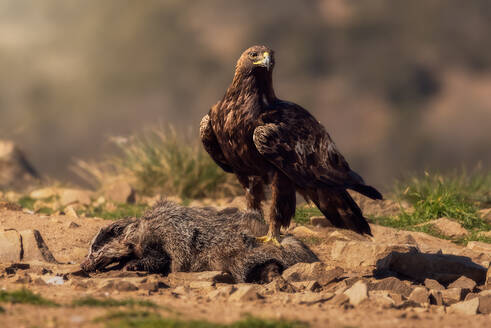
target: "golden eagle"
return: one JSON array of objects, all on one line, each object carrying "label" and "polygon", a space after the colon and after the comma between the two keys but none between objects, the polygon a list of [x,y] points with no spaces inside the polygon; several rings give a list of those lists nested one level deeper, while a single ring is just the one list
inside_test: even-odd
[{"label": "golden eagle", "polygon": [[222,100],[215,104],[200,123],[200,136],[205,149],[219,166],[227,172],[234,173],[246,191],[247,207],[261,211],[261,202],[264,198],[263,184],[272,184],[272,206],[268,220],[270,232],[260,240],[277,244],[281,227],[287,227],[295,213],[297,191],[307,199],[313,201],[329,221],[337,227],[350,229],[362,234],[371,234],[370,228],[360,209],[346,190],[351,189],[373,199],[382,199],[382,195],[374,188],[366,185],[361,177],[351,169],[345,159],[340,153],[326,130],[308,111],[297,104],[278,99],[275,95],[272,82],[272,73],[275,62],[273,51],[265,46],[253,46],[245,51],[238,60],[233,80]]}]

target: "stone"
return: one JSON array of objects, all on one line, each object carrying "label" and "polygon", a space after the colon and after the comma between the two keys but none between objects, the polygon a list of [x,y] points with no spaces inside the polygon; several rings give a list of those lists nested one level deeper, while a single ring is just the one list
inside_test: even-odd
[{"label": "stone", "polygon": [[485,208],[487,209],[482,209],[478,211],[480,217],[489,223],[491,223],[491,208]]},{"label": "stone", "polygon": [[204,271],[202,272],[173,272],[168,275],[169,280],[172,285],[188,284],[193,281],[207,281],[217,283],[234,283],[233,278],[230,274],[220,271]]},{"label": "stone", "polygon": [[234,292],[236,291],[236,287],[233,286],[233,285],[229,285],[227,286],[223,286],[209,292],[207,296],[210,300],[212,300],[220,298],[225,298],[229,296]]},{"label": "stone", "polygon": [[441,291],[441,292],[444,304],[448,305],[461,301],[465,296],[463,290],[459,288],[451,288]]},{"label": "stone", "polygon": [[479,296],[479,303],[478,312],[484,314],[490,314],[491,312],[491,295],[488,295],[484,296]]},{"label": "stone", "polygon": [[342,306],[348,303],[349,302],[349,298],[346,294],[342,293],[335,296],[331,299],[329,303],[336,306]]},{"label": "stone", "polygon": [[55,259],[42,237],[38,230],[26,230],[18,232],[21,237],[23,254],[22,261],[30,261],[35,260],[48,262],[53,263],[57,263],[56,259]]},{"label": "stone", "polygon": [[[80,227],[80,225],[75,222],[71,221],[66,225],[68,229],[75,229]],[[85,249],[84,250],[85,252]]]},{"label": "stone", "polygon": [[463,228],[461,224],[455,221],[445,217],[443,217],[436,220],[431,223],[433,227],[443,235],[447,237],[451,237],[451,238],[464,236],[468,234],[468,231],[464,228]]},{"label": "stone", "polygon": [[32,198],[38,200],[46,199],[57,195],[58,192],[56,188],[52,187],[45,187],[47,188],[43,188],[32,191],[29,195],[31,199]]},{"label": "stone", "polygon": [[74,218],[78,218],[78,215],[76,211],[72,205],[68,205],[64,210],[64,212],[67,217]]},{"label": "stone", "polygon": [[122,280],[123,281],[119,281],[114,284],[115,289],[119,291],[135,291],[139,289],[137,286],[132,283],[128,281]]},{"label": "stone", "polygon": [[304,226],[297,226],[299,227],[295,227],[292,231],[292,233],[295,237],[306,238],[313,237],[317,237],[321,236],[319,232],[314,231]]},{"label": "stone", "polygon": [[59,190],[59,198],[60,196],[59,202],[62,207],[72,204],[78,203],[84,205],[90,205],[93,195],[92,191],[80,189],[65,188]]},{"label": "stone", "polygon": [[479,307],[479,298],[475,298],[470,300],[456,303],[451,305],[447,310],[447,312],[451,313],[455,313],[467,315],[473,315],[477,314]]},{"label": "stone", "polygon": [[369,297],[371,304],[372,302],[383,308],[389,308],[393,306],[395,306],[395,301],[390,297],[388,292],[386,291],[370,291],[369,293]]},{"label": "stone", "polygon": [[427,289],[423,287],[416,287],[411,293],[408,298],[408,300],[410,300],[422,305],[429,304],[430,304],[429,295],[429,293]]},{"label": "stone", "polygon": [[250,301],[255,300],[260,298],[260,296],[257,289],[254,285],[244,285],[239,287],[238,287],[236,291],[232,293],[232,294],[229,299],[231,301]]},{"label": "stone", "polygon": [[21,243],[20,236],[18,232],[14,230],[9,230],[0,232],[0,263],[21,261]]},{"label": "stone", "polygon": [[344,292],[344,294],[349,297],[348,298],[350,303],[351,304],[355,306],[359,304],[368,298],[368,289],[366,284],[362,281],[357,281],[354,285]]},{"label": "stone", "polygon": [[474,290],[474,289],[476,286],[476,282],[464,276],[462,276],[456,280],[450,284],[449,283],[448,288],[456,288],[467,289],[470,291]]},{"label": "stone", "polygon": [[146,282],[142,282],[139,286],[139,289],[148,290],[146,291],[153,292],[157,292],[159,289],[168,288],[170,287],[163,282],[159,281],[144,281]]},{"label": "stone", "polygon": [[394,253],[408,253],[417,252],[417,248],[412,245],[392,245],[363,241],[348,241],[337,240],[333,243],[330,259],[343,263],[343,268],[358,268],[361,266],[375,266],[380,270],[385,270],[390,262],[391,254]]},{"label": "stone", "polygon": [[439,306],[443,306],[444,304],[442,292],[439,290],[430,290],[429,299],[431,304]]},{"label": "stone", "polygon": [[482,242],[475,241],[471,241],[467,243],[467,248],[472,250],[476,252],[487,254],[491,254],[491,244]]},{"label": "stone", "polygon": [[428,289],[437,290],[445,290],[445,287],[443,286],[437,281],[433,279],[428,279],[428,278],[424,280],[424,284]]},{"label": "stone", "polygon": [[389,277],[373,282],[369,283],[368,288],[370,291],[375,290],[384,290],[399,294],[408,297],[413,292],[413,288],[409,285],[398,279],[394,277]]},{"label": "stone", "polygon": [[117,203],[135,203],[135,194],[134,190],[128,182],[123,179],[117,179],[113,181],[106,184],[103,188],[103,196],[108,200]]},{"label": "stone", "polygon": [[271,292],[281,292],[292,293],[296,292],[296,288],[282,277],[278,277],[273,280],[273,281],[266,285],[265,286],[266,289]]},{"label": "stone", "polygon": [[322,277],[326,271],[326,264],[319,262],[312,263],[298,263],[288,268],[283,272],[282,277],[289,282],[304,281],[316,280]]},{"label": "stone", "polygon": [[23,190],[39,181],[39,175],[32,165],[29,162],[25,155],[20,149],[19,147],[12,142],[7,140],[0,140],[0,189],[11,190]]},{"label": "stone", "polygon": [[310,217],[310,224],[314,226],[323,227],[332,227],[333,225],[323,216],[314,216]]},{"label": "stone", "polygon": [[423,282],[428,278],[436,280],[443,284],[451,283],[460,277],[465,276],[473,280],[481,285],[485,280],[486,274],[486,269],[480,265],[473,262],[469,257],[445,254],[434,254],[414,252],[394,252],[386,262],[385,269],[408,277],[419,282]]},{"label": "stone", "polygon": [[189,285],[189,287],[193,289],[197,289],[210,288],[214,286],[216,284],[212,281],[192,281]]},{"label": "stone", "polygon": [[26,273],[25,273],[21,275],[16,279],[15,283],[26,284],[33,282],[32,281],[32,279],[30,275]]},{"label": "stone", "polygon": [[336,295],[333,293],[319,293],[305,292],[307,293],[300,294],[296,294],[294,300],[294,302],[300,304],[311,305],[325,302],[333,298]]}]

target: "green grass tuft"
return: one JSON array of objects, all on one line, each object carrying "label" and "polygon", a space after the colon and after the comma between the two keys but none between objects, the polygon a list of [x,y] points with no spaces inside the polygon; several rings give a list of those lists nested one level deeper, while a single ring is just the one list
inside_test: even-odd
[{"label": "green grass tuft", "polygon": [[36,201],[36,200],[28,196],[24,196],[18,200],[18,204],[23,208],[29,209],[30,210],[34,210],[34,205]]},{"label": "green grass tuft", "polygon": [[127,299],[119,300],[108,298],[103,299],[99,299],[91,297],[85,297],[80,299],[74,300],[72,303],[73,306],[77,306],[100,307],[114,307],[123,306],[136,307],[134,306],[157,308],[155,307],[159,307],[154,303],[150,301],[144,300]]},{"label": "green grass tuft", "polygon": [[298,224],[308,224],[310,221],[310,217],[315,216],[323,216],[323,215],[317,207],[308,205],[303,205],[305,206],[300,206],[296,208],[294,219],[292,220]]},{"label": "green grass tuft", "polygon": [[58,306],[58,304],[52,301],[45,299],[39,295],[32,292],[26,289],[22,289],[10,292],[8,291],[0,291],[0,302],[6,303],[23,304],[31,304],[43,306]]},{"label": "green grass tuft", "polygon": [[117,220],[122,218],[131,217],[141,217],[144,213],[147,210],[148,206],[144,204],[132,204],[122,203],[116,205],[116,209],[111,211],[106,209],[104,205],[90,207],[84,210],[77,211],[78,215],[83,214],[88,217],[97,217],[109,220]]},{"label": "green grass tuft", "polygon": [[168,318],[164,318],[155,313],[136,311],[132,311],[130,312],[116,312],[97,319],[95,320],[98,322],[104,322],[107,328],[180,328],[307,328],[308,324],[297,322],[282,321],[272,320],[267,320],[250,317],[241,320],[228,325],[195,320],[189,321],[185,321],[177,319]]}]

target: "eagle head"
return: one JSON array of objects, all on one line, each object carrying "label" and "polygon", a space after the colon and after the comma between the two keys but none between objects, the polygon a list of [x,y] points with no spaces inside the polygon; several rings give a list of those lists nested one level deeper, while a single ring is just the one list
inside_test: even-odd
[{"label": "eagle head", "polygon": [[272,71],[274,64],[274,51],[266,46],[261,45],[257,45],[249,48],[243,52],[237,63],[237,71],[243,74],[251,73],[268,72]]}]

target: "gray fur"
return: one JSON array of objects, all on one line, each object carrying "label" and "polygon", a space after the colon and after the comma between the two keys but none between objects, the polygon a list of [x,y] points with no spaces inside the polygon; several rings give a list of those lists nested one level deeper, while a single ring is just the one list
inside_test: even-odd
[{"label": "gray fur", "polygon": [[111,264],[117,263],[129,270],[139,270],[166,274],[179,271],[194,272],[213,270],[228,272],[233,276],[236,282],[266,282],[271,280],[271,272],[280,272],[298,262],[315,262],[319,259],[301,242],[290,236],[283,238],[281,248],[271,245],[257,242],[254,236],[265,235],[268,226],[261,222],[259,213],[250,211],[242,212],[235,209],[216,210],[212,208],[192,208],[180,206],[170,201],[162,201],[146,213],[141,219],[131,218],[120,220],[100,230],[93,240],[87,258],[81,265],[82,269],[87,272],[105,269]]}]

